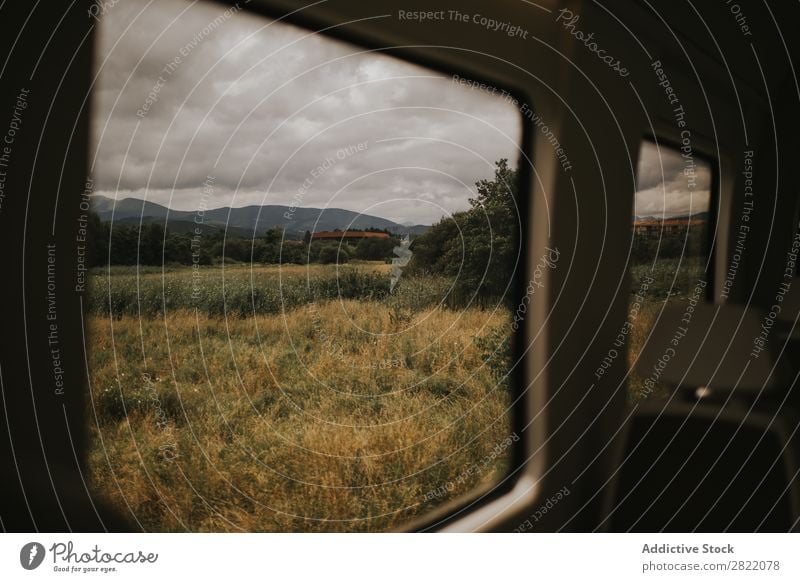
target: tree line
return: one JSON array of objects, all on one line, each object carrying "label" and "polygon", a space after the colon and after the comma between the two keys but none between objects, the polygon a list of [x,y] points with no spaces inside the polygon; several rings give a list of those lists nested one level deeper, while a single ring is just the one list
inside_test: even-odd
[{"label": "tree line", "polygon": [[154,265],[171,264],[190,265],[194,264],[209,265],[219,262],[251,262],[271,264],[345,263],[352,259],[365,260],[389,260],[393,255],[393,248],[401,243],[398,237],[361,239],[357,244],[340,244],[341,241],[311,242],[311,232],[306,232],[303,240],[286,239],[282,228],[272,228],[260,236],[250,237],[229,233],[220,228],[204,227],[202,234],[196,235],[192,232],[178,232],[157,222],[138,225],[102,222],[96,213],[90,213],[88,222],[89,238],[89,261],[91,266],[122,265]]}]

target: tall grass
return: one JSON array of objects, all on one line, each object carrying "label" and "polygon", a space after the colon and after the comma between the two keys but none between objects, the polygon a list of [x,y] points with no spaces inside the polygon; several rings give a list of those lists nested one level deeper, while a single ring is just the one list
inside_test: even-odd
[{"label": "tall grass", "polygon": [[248,266],[184,268],[163,273],[156,267],[137,273],[135,267],[113,267],[111,273],[103,269],[91,272],[87,308],[90,313],[118,317],[125,315],[158,315],[178,310],[198,310],[206,314],[244,317],[254,314],[278,314],[317,301],[346,299],[379,300],[390,299],[392,305],[408,309],[420,309],[448,302],[449,280],[444,277],[425,277],[402,280],[391,295],[387,265],[366,263],[333,267],[319,265],[299,266],[260,266],[252,269]]},{"label": "tall grass", "polygon": [[[417,515],[499,477],[506,469],[510,433],[509,398],[490,357],[508,339],[497,330],[511,329],[508,312],[441,308],[442,282],[410,279],[390,294],[379,292],[380,267],[348,266],[348,270],[322,266],[309,275],[304,266],[283,274],[281,292],[295,298],[293,308],[274,310],[274,298],[252,294],[250,268],[226,271],[224,308],[209,295],[202,309],[186,302],[186,285],[191,283],[190,269],[140,276],[137,309],[119,299],[113,318],[103,311],[100,297],[89,322],[92,438],[90,461],[92,484],[144,531],[378,531],[397,527]],[[113,297],[137,298],[135,274],[119,270],[109,278]],[[261,294],[276,284],[276,269],[264,268],[252,275]],[[354,294],[363,293],[357,298],[334,294],[333,280]],[[215,279],[221,290],[221,272],[208,270],[208,281]],[[236,317],[219,317],[221,312],[236,313]]]},{"label": "tall grass", "polygon": [[655,263],[651,262],[634,264],[631,268],[632,287],[635,291],[639,283],[645,276],[655,279],[648,292],[648,298],[651,302],[674,297],[687,297],[700,279],[705,279],[705,264],[703,259],[699,257],[685,257],[678,259],[659,259]]},{"label": "tall grass", "polygon": [[634,402],[649,397],[663,397],[669,395],[670,387],[661,382],[656,382],[650,391],[643,390],[644,379],[636,367],[636,359],[644,348],[648,336],[659,313],[665,308],[666,304],[687,300],[693,293],[698,281],[706,279],[704,258],[698,257],[684,257],[679,259],[659,259],[655,263],[637,264],[631,268],[632,290],[636,291],[645,277],[652,279],[629,337],[628,352],[628,364],[630,372],[628,377],[629,399]]}]

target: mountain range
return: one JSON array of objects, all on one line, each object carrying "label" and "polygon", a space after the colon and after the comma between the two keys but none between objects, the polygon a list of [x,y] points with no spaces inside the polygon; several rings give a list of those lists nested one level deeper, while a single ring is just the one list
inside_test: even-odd
[{"label": "mountain range", "polygon": [[387,219],[337,208],[293,208],[281,205],[256,205],[234,208],[227,207],[204,210],[184,211],[174,210],[156,203],[135,198],[116,200],[100,195],[93,195],[92,208],[102,222],[110,222],[113,216],[114,223],[131,224],[161,222],[175,232],[191,232],[200,220],[204,227],[227,229],[228,233],[251,237],[262,235],[266,230],[276,227],[285,228],[286,238],[301,238],[306,231],[312,232],[372,228],[384,229],[399,235],[419,235],[428,230],[429,226],[400,224]]},{"label": "mountain range", "polygon": [[656,221],[664,219],[673,220],[709,220],[710,214],[706,211],[702,212],[688,214],[665,216],[657,215],[659,216],[635,216],[635,221]]}]

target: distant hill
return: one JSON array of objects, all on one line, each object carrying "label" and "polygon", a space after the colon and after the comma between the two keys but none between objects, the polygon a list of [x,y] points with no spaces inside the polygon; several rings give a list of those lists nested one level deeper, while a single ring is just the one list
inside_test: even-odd
[{"label": "distant hill", "polygon": [[662,217],[661,215],[653,216],[635,216],[635,221],[657,221],[663,218],[671,220],[689,220],[690,218],[693,220],[709,220],[709,212],[699,212],[693,214],[671,215]]},{"label": "distant hill", "polygon": [[[206,210],[202,216],[203,227],[227,229],[229,233],[245,236],[261,235],[270,228],[281,227],[285,229],[287,238],[301,238],[306,231],[322,231],[377,228],[386,229],[395,234],[416,236],[427,231],[428,225],[402,225],[381,217],[366,215],[338,208],[296,208],[292,210],[289,206],[273,205],[254,206],[235,208],[228,207]],[[95,194],[92,198],[93,208],[103,222],[110,222],[113,217],[115,223],[138,224],[141,216],[142,223],[163,222],[169,217],[167,227],[176,232],[189,232],[199,215],[197,211],[170,210],[165,206],[135,198],[126,198],[118,201]]]},{"label": "distant hill", "polygon": [[[174,220],[171,215],[168,227],[170,232],[182,234],[193,234],[198,224],[187,220]],[[252,230],[235,227],[227,227],[227,234],[230,236],[235,236],[248,238],[253,236]],[[140,216],[120,218],[117,214],[114,223],[115,225],[123,224],[127,225],[138,226],[140,222]],[[226,231],[224,226],[206,224],[201,225],[205,234],[209,234],[213,231]],[[143,216],[141,219],[141,224],[149,224],[155,222],[164,223],[164,217]],[[101,218],[101,220],[108,222],[108,220]]]},{"label": "distant hill", "polygon": [[698,212],[700,213],[688,214],[683,215],[670,217],[671,219],[676,220],[690,220],[688,219],[697,220],[701,220],[708,221],[710,216],[709,212]]}]

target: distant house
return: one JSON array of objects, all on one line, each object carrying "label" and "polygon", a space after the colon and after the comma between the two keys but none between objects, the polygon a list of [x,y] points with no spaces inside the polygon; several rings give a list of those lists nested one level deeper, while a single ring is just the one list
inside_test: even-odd
[{"label": "distant house", "polygon": [[347,230],[349,231],[326,231],[314,232],[311,236],[311,241],[341,241],[354,244],[364,239],[372,238],[377,239],[386,239],[390,238],[390,234],[383,232],[359,231]]},{"label": "distant house", "polygon": [[636,235],[647,236],[653,236],[670,235],[684,233],[691,227],[701,228],[706,224],[706,220],[696,219],[677,218],[675,219],[647,219],[634,221],[634,231]]}]

